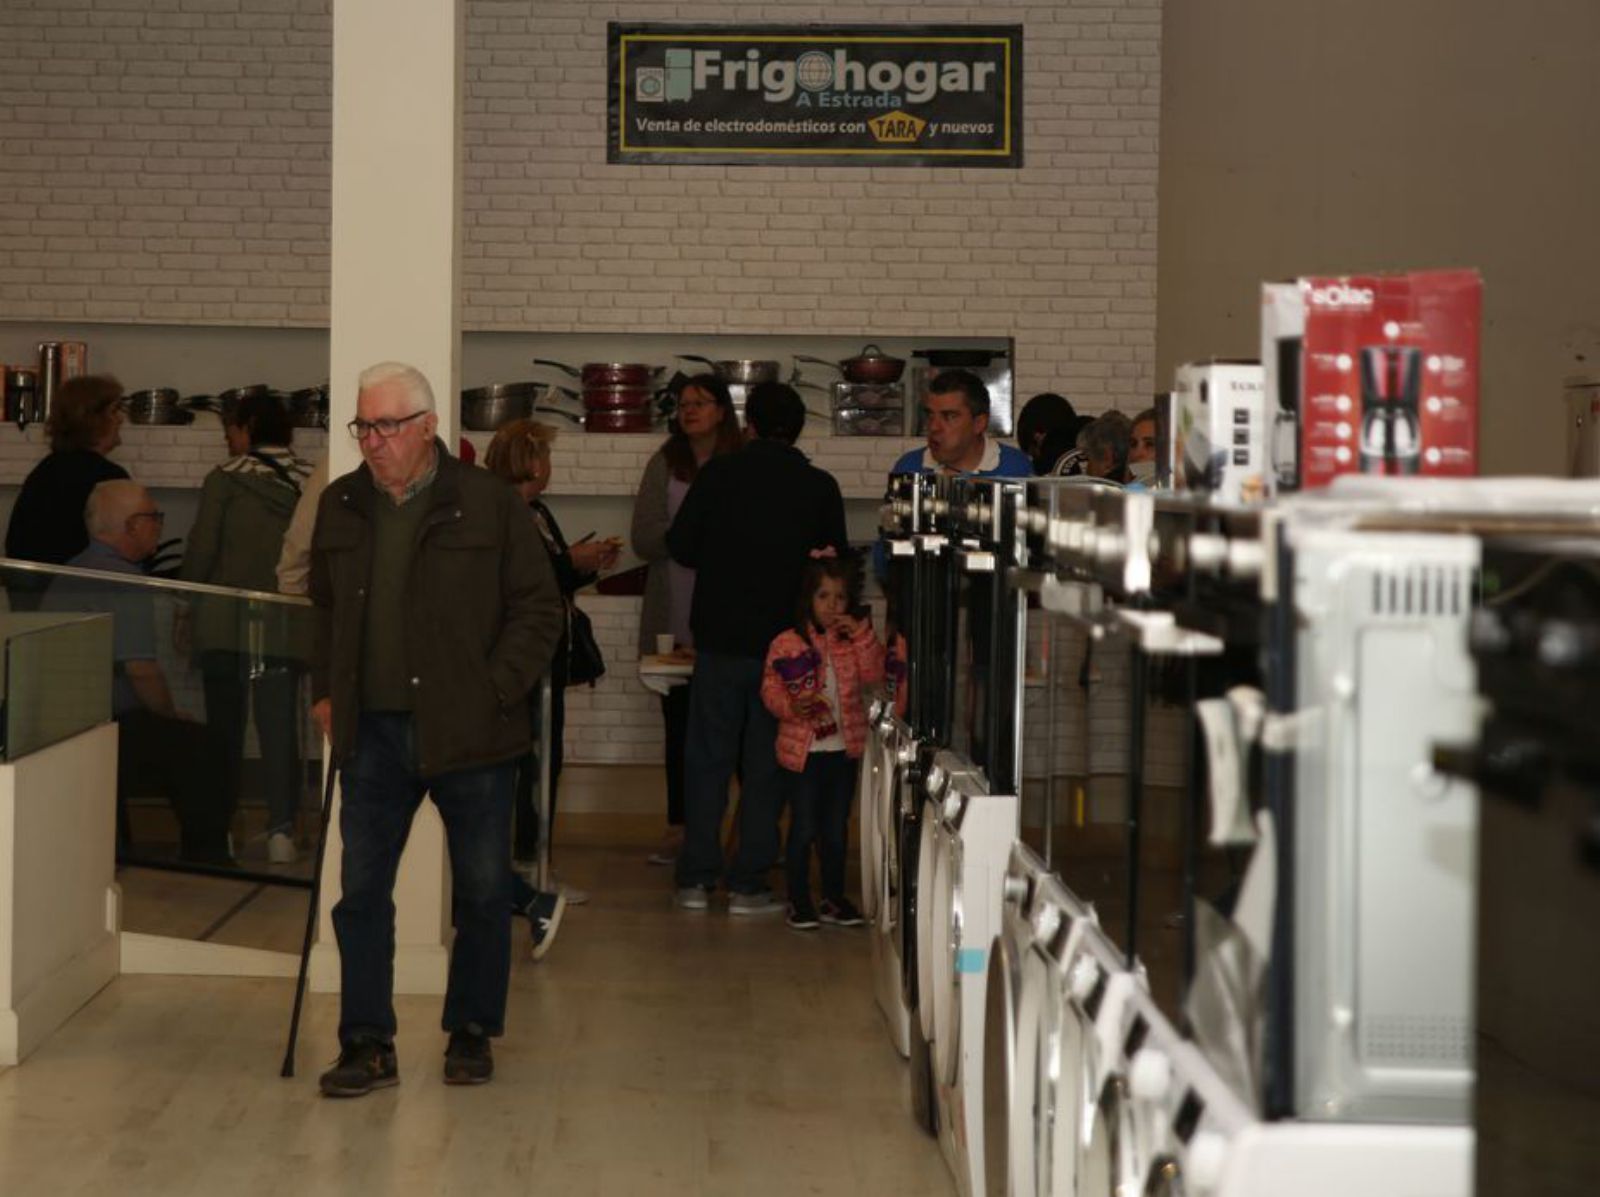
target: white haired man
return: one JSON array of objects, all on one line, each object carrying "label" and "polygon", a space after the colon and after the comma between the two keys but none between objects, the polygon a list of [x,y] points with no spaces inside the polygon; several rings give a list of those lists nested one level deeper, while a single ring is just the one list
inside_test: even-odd
[{"label": "white haired man", "polygon": [[442,1023],[448,1035],[443,1079],[450,1084],[483,1083],[493,1075],[490,1039],[503,1032],[510,963],[510,839],[516,763],[531,742],[526,698],[547,667],[563,628],[563,602],[531,514],[509,485],[488,472],[465,467],[437,438],[433,394],[426,378],[412,366],[387,361],[362,372],[351,434],[359,443],[364,465],[330,482],[321,499],[312,542],[310,594],[317,611],[312,676],[313,712],[341,769],[342,896],[331,914],[341,953],[340,1057],[319,1083],[326,1096],[357,1096],[398,1081],[393,1001],[394,881],[412,819],[425,794],[431,796],[445,824],[451,864],[454,940]]}]

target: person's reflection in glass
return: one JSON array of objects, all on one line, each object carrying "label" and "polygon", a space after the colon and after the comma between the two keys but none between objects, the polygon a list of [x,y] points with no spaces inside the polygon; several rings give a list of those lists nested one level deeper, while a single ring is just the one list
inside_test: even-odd
[{"label": "person's reflection in glass", "polygon": [[[125,805],[129,795],[159,793],[171,803],[179,822],[179,857],[183,862],[216,867],[234,866],[229,835],[236,795],[229,785],[221,738],[177,708],[165,673],[158,660],[153,595],[145,588],[108,579],[104,584],[76,578],[57,578],[45,595],[46,610],[109,613],[113,618],[113,713],[119,731],[118,782],[119,856],[128,856],[132,838]],[[89,546],[65,563],[69,567],[140,577],[160,538],[165,517],[144,487],[128,479],[102,482],[91,493],[85,512]]]},{"label": "person's reflection in glass", "polygon": [[[232,790],[240,793],[246,731],[252,699],[259,745],[262,787],[267,809],[265,836],[268,861],[275,865],[291,864],[297,859],[294,822],[303,784],[300,742],[299,685],[309,644],[294,644],[290,608],[205,596],[194,601],[192,638],[204,686],[208,722],[224,740]],[[277,590],[276,570],[286,530],[313,467],[291,450],[293,429],[285,404],[275,395],[250,393],[223,414],[223,429],[230,457],[206,476],[195,522],[188,538],[180,576],[186,580],[267,593]]]}]

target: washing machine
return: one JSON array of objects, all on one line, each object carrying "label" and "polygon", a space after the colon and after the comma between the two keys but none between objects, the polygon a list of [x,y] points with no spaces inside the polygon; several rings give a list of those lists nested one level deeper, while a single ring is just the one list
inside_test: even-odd
[{"label": "washing machine", "polygon": [[951,837],[957,833],[942,818],[945,799],[959,784],[961,793],[970,793],[983,787],[982,775],[969,760],[944,748],[936,751],[923,777],[923,807],[919,826],[917,875],[920,889],[916,921],[918,1016],[922,1034],[932,1046],[938,1023],[948,1023],[952,999],[936,977],[939,953],[947,942],[949,877],[946,865]]},{"label": "washing machine", "polygon": [[1143,1115],[1156,1121],[1150,1129],[1151,1160],[1145,1192],[1150,1197],[1210,1197],[1218,1192],[1246,1133],[1259,1122],[1244,1101],[1232,1091],[1205,1055],[1191,1041],[1167,1042],[1165,1035],[1158,1035],[1148,1050],[1160,1053],[1161,1059],[1135,1060],[1130,1081],[1136,1100],[1150,1105],[1141,1107]]},{"label": "washing machine", "polygon": [[934,859],[931,840],[933,829],[923,815],[927,797],[923,783],[937,749],[909,735],[902,747],[896,775],[896,838],[898,846],[898,920],[894,935],[901,963],[902,998],[908,1012],[907,1033],[908,1084],[914,1121],[929,1135],[937,1134],[937,1113],[934,1095],[931,1042],[924,1029],[920,1009],[923,984],[919,937],[928,938],[925,888],[930,885]]},{"label": "washing machine", "polygon": [[1149,992],[1142,971],[1129,971],[1123,955],[1094,920],[1085,920],[1079,935],[1058,935],[1049,952],[1042,999],[1042,1037],[1038,1052],[1039,1194],[1100,1195],[1114,1192],[1113,1185],[1129,1175],[1129,1164],[1122,1156],[1126,1139],[1119,1134],[1120,1093],[1128,1087],[1122,1052],[1126,1034],[1122,1012],[1139,994]]},{"label": "washing machine", "polygon": [[1161,1161],[1171,1154],[1171,1134],[1160,1099],[1170,1087],[1173,1053],[1182,1039],[1157,1009],[1154,1000],[1133,974],[1126,974],[1122,1001],[1107,1004],[1094,1019],[1093,1049],[1100,1057],[1085,1073],[1091,1078],[1097,1070],[1101,1078],[1097,1087],[1091,1082],[1084,1095],[1096,1094],[1086,1112],[1077,1184],[1079,1197],[1115,1197],[1147,1193]]},{"label": "washing machine", "polygon": [[[1030,847],[1019,840],[1013,844],[1002,884],[999,929],[991,945],[985,983],[983,1126],[985,1149],[985,1192],[1002,1197],[1033,1197],[1036,1167],[1033,1138],[1034,1120],[1030,1085],[1025,1111],[1018,1103],[1020,1070],[1036,1067],[1037,1028],[1030,1036],[1024,1062],[1019,1025],[1023,965],[1033,946],[1033,910],[1050,876],[1048,867]],[[1013,1138],[1023,1143],[1019,1167]]]},{"label": "washing machine", "polygon": [[861,775],[861,827],[864,912],[868,918],[871,965],[875,997],[884,1016],[892,1043],[903,1058],[909,1055],[911,1011],[904,982],[904,949],[902,939],[902,888],[899,808],[902,771],[915,759],[916,749],[908,729],[886,706],[876,709],[869,726],[869,740]]},{"label": "washing machine", "polygon": [[978,1197],[985,1193],[985,1146],[983,1130],[984,1044],[986,981],[990,948],[1001,926],[1001,904],[1007,866],[1018,831],[1018,799],[1012,794],[991,794],[981,772],[955,753],[940,752],[929,771],[924,826],[934,828],[923,840],[931,848],[932,885],[923,891],[929,937],[919,945],[922,970],[920,1011],[926,1015],[932,1046],[933,1082],[940,1145],[963,1195]]},{"label": "washing machine", "polygon": [[[1017,960],[1015,1031],[1005,1123],[1005,1138],[986,1133],[985,1169],[992,1180],[989,1194],[1017,1197],[1047,1197],[1052,1192],[1049,1165],[1052,1132],[1050,1091],[1059,1043],[1062,1003],[1065,992],[1060,962],[1074,957],[1079,939],[1099,922],[1093,908],[1079,900],[1054,873],[1039,877],[1025,906],[1016,910],[1027,917],[1005,934],[1022,944]],[[1002,1141],[1007,1145],[1004,1154],[997,1149]],[[991,1070],[986,1057],[986,1076]]]}]

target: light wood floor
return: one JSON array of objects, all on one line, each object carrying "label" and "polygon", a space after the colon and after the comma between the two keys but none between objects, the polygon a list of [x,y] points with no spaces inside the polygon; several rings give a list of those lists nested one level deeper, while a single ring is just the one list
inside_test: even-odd
[{"label": "light wood floor", "polygon": [[[335,1051],[336,998],[312,998],[295,1080],[277,1078],[292,991],[290,982],[124,977],[112,985],[21,1067],[0,1073],[0,1193],[12,1197],[107,1194],[350,1195],[497,1194],[624,1195],[951,1194],[953,1187],[935,1146],[911,1122],[904,1066],[891,1048],[870,993],[864,932],[795,933],[775,919],[741,923],[715,907],[707,916],[675,912],[668,906],[668,870],[646,866],[640,850],[573,847],[560,856],[567,878],[592,890],[592,904],[570,911],[550,956],[534,965],[519,922],[507,1037],[497,1042],[497,1077],[488,1087],[445,1089],[440,1079],[439,999],[399,1000],[401,1086],[351,1102],[318,1099],[314,1079]],[[206,927],[251,887],[129,874],[130,911],[191,906],[191,934]],[[214,935],[221,940],[284,948],[297,941],[301,896],[269,890]]]}]

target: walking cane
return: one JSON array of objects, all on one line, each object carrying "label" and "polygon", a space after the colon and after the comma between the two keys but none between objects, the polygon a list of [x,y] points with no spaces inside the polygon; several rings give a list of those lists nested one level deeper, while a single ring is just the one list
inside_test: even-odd
[{"label": "walking cane", "polygon": [[295,1052],[307,980],[309,960],[317,919],[323,867],[337,767],[330,761],[327,771],[320,815],[311,890],[299,964],[298,975],[285,1054],[280,1073],[283,1078],[293,1078]]}]

